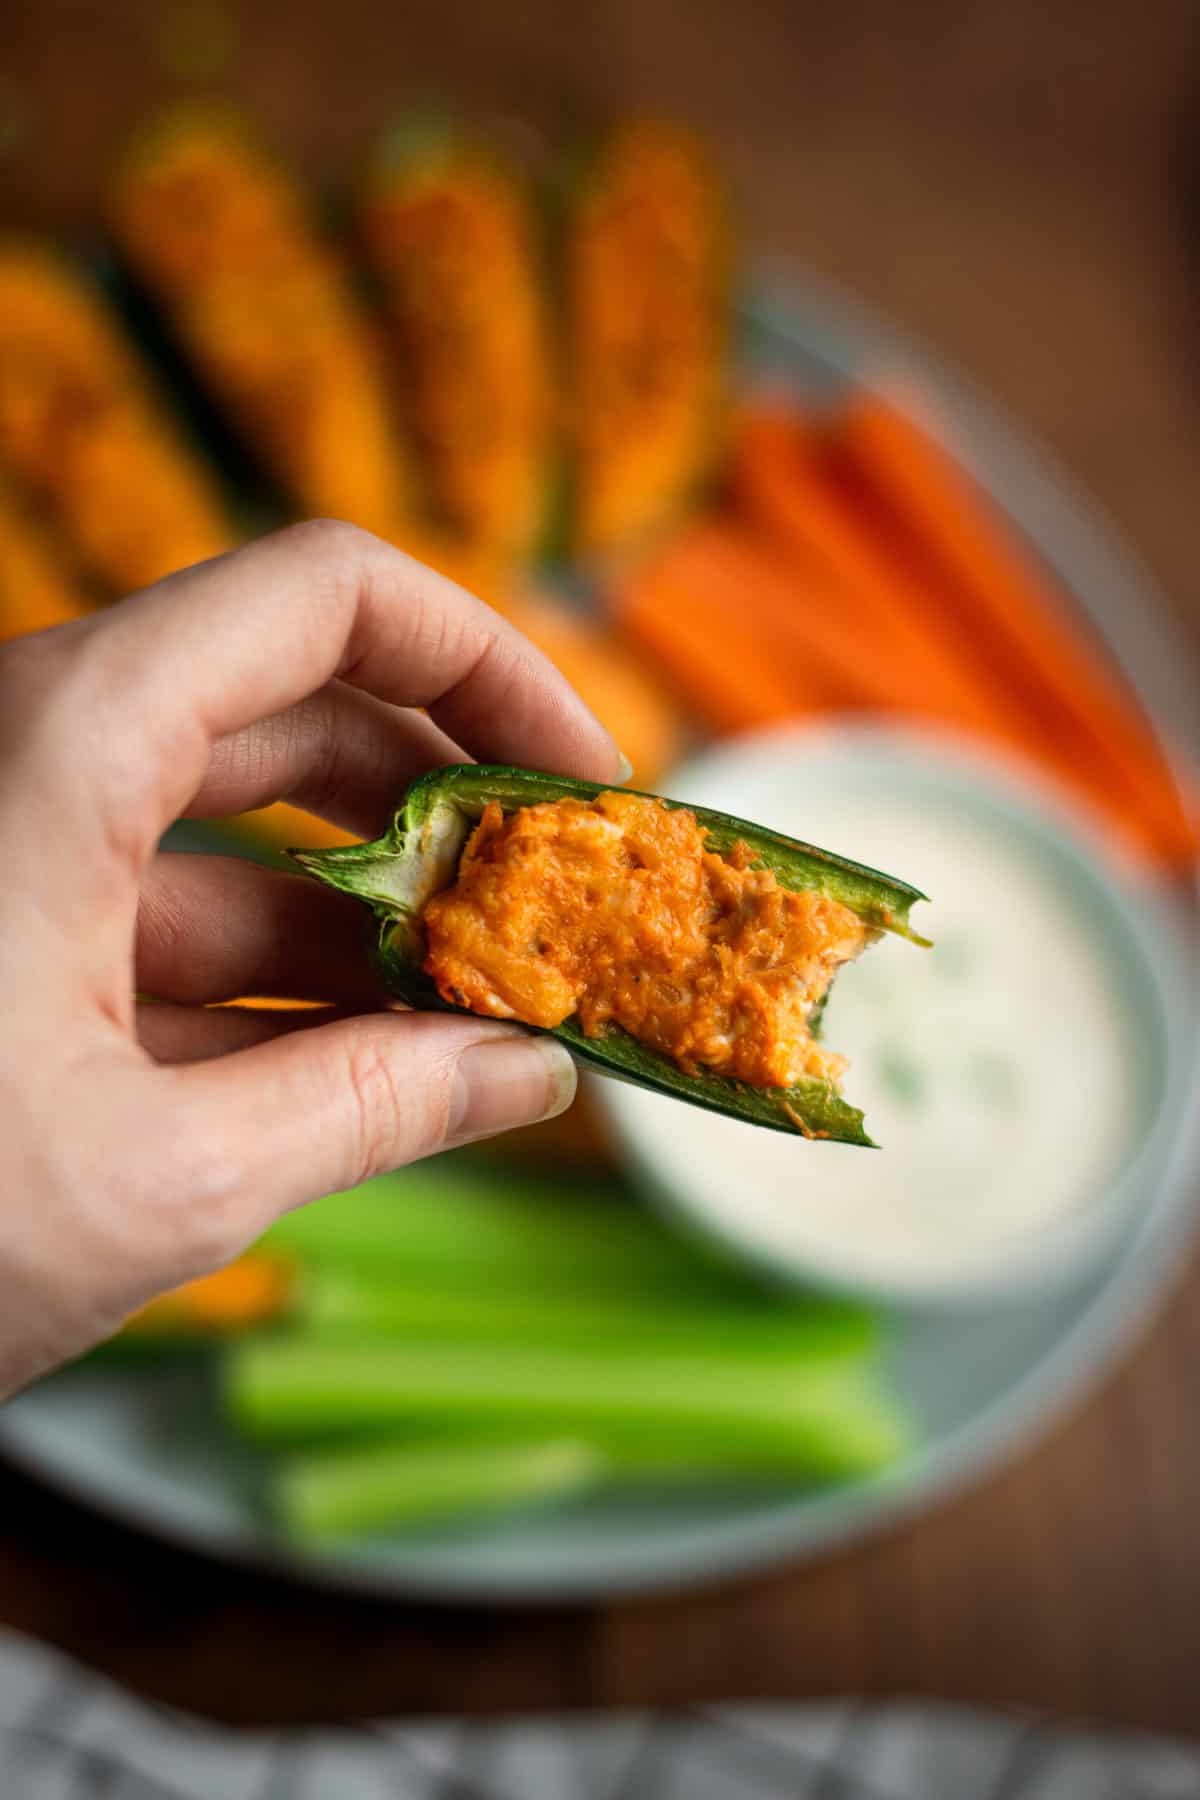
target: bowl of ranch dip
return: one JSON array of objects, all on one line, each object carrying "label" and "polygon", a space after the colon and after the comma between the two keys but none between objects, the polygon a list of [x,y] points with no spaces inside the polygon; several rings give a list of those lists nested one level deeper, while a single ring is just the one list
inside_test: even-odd
[{"label": "bowl of ranch dip", "polygon": [[914,927],[935,940],[931,951],[888,936],[838,976],[824,1017],[823,1041],[850,1060],[843,1091],[863,1111],[878,1151],[790,1139],[607,1082],[598,1092],[622,1147],[651,1194],[779,1278],[831,1285],[904,1304],[1028,1297],[1085,1273],[1135,1215],[1165,1131],[1173,1070],[1173,1024],[1189,980],[1184,958],[1161,906],[1034,777],[932,736],[853,728],[819,731],[796,728],[725,743],[687,763],[665,786],[672,795],[750,818],[909,880],[930,896],[913,914]]}]

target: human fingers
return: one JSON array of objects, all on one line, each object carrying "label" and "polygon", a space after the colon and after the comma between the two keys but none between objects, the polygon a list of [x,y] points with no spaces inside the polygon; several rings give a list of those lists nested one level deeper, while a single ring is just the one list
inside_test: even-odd
[{"label": "human fingers", "polygon": [[221,817],[285,799],[366,838],[376,836],[388,825],[405,786],[428,769],[468,759],[465,751],[424,713],[391,705],[336,680],[301,702],[216,741],[199,789],[185,805],[189,817]]},{"label": "human fingers", "polygon": [[187,1146],[204,1146],[207,1204],[226,1237],[204,1247],[213,1260],[235,1251],[282,1211],[439,1150],[555,1115],[569,1104],[575,1092],[575,1067],[556,1040],[491,1022],[433,1013],[382,1012],[288,1032],[275,1040],[185,1069],[163,1071],[174,1079],[171,1106],[175,1136]]},{"label": "human fingers", "polygon": [[[496,613],[446,579],[368,534],[335,522],[318,521],[289,529],[169,578],[91,620],[5,647],[0,665],[12,752],[11,806],[33,826],[51,798],[61,829],[94,835],[97,824],[118,862],[144,864],[163,830],[201,789],[214,744],[306,699],[336,677],[398,707],[428,707],[437,723],[472,754],[617,781],[624,769],[613,740],[549,662]],[[99,860],[83,874],[105,878],[109,859]]]},{"label": "human fingers", "polygon": [[149,864],[140,884],[134,955],[136,990],[160,999],[195,1006],[253,995],[338,1003],[359,1008],[385,1005],[388,995],[371,971],[366,953],[367,921],[360,903],[304,878],[232,857],[162,853]]}]

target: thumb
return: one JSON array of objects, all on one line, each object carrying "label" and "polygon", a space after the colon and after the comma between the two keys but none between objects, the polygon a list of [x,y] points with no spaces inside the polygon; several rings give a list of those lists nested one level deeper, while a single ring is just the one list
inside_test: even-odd
[{"label": "thumb", "polygon": [[233,1234],[246,1242],[286,1210],[440,1150],[553,1116],[569,1106],[577,1086],[574,1063],[559,1042],[505,1025],[436,1014],[382,1012],[306,1029],[169,1075],[185,1087],[184,1106],[173,1114],[178,1127],[206,1146],[209,1174],[221,1169],[222,1211]]}]

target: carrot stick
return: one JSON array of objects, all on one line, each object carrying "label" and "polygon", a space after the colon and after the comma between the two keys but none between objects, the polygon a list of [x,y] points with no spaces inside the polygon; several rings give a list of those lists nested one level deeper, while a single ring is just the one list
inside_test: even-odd
[{"label": "carrot stick", "polygon": [[756,408],[743,422],[733,464],[733,487],[742,509],[809,581],[815,565],[828,583],[842,587],[862,641],[886,668],[891,702],[903,712],[929,716],[997,745],[1025,761],[1040,762],[1141,858],[1161,859],[1160,836],[1114,790],[1108,774],[1066,742],[1052,717],[1032,713],[979,656],[977,644],[930,602],[930,581],[918,579],[905,554],[877,529],[872,506],[856,495],[832,467],[825,440],[785,408]]},{"label": "carrot stick", "polygon": [[273,849],[306,848],[323,848],[349,844],[358,841],[352,834],[307,811],[285,802],[277,802],[268,806],[237,815],[225,822],[233,831],[243,832]]},{"label": "carrot stick", "polygon": [[736,732],[786,720],[804,709],[794,698],[786,682],[761,659],[746,655],[743,645],[732,658],[726,648],[727,621],[718,632],[709,631],[694,613],[689,615],[684,598],[672,590],[632,588],[619,616],[632,642],[639,644],[671,681],[681,697],[706,727],[718,734]]},{"label": "carrot stick", "polygon": [[734,497],[747,521],[774,540],[782,555],[844,593],[869,653],[887,658],[890,685],[895,680],[926,710],[970,730],[1023,742],[1019,721],[1002,695],[928,625],[925,598],[919,584],[862,531],[861,524],[820,467],[820,440],[794,408],[759,406],[744,413],[735,436],[731,472]]},{"label": "carrot stick", "polygon": [[722,650],[721,640],[704,631],[696,620],[672,618],[671,611],[638,602],[623,618],[632,640],[639,643],[674,685],[682,698],[710,730],[718,734],[749,730],[795,717],[804,710],[783,684],[774,682],[769,674],[749,668],[741,656],[732,668]]},{"label": "carrot stick", "polygon": [[708,549],[729,530],[724,524],[687,527],[658,555],[632,572],[614,598],[615,617],[631,640],[647,651],[675,684],[683,698],[710,729],[727,733],[782,721],[831,703],[813,671],[804,680],[796,667],[784,664],[757,618],[754,595],[743,582],[732,582],[707,566]]},{"label": "carrot stick", "polygon": [[1155,736],[1100,648],[1093,648],[1067,615],[1057,592],[989,507],[971,480],[914,420],[880,396],[862,394],[853,399],[825,439],[829,467],[861,498],[873,530],[925,583],[942,631],[971,646],[980,665],[992,671],[1025,706],[1036,734],[1049,731],[1058,742],[1060,763],[1105,789],[1129,826],[1147,836],[1164,861],[1181,864],[1197,854],[1197,823],[1181,803]]},{"label": "carrot stick", "polygon": [[280,1316],[293,1298],[296,1286],[295,1268],[289,1259],[263,1251],[250,1251],[224,1268],[155,1298],[128,1320],[123,1330],[132,1336],[167,1339],[232,1333]]},{"label": "carrot stick", "polygon": [[[878,629],[855,592],[844,584],[814,578],[812,568],[768,538],[725,516],[690,526],[626,586],[618,602],[623,626],[676,677],[695,709],[715,731],[743,729],[822,709],[928,719],[962,730],[970,717],[961,706],[951,718],[933,702],[923,681],[924,661],[911,664],[893,635]],[[975,723],[980,735],[1028,763],[1035,758],[1100,821],[1117,830],[1128,852],[1161,859],[1161,845],[1141,814],[1116,798],[1095,766],[1074,758],[1050,734],[997,725],[997,715],[982,706]]]},{"label": "carrot stick", "polygon": [[635,783],[650,787],[677,758],[683,742],[683,721],[679,708],[628,643],[610,625],[578,614],[547,596],[524,593],[490,594],[490,603],[550,659],[611,733],[633,764]]},{"label": "carrot stick", "polygon": [[688,617],[717,637],[718,660],[727,680],[734,665],[753,664],[763,682],[782,686],[795,705],[935,712],[924,699],[920,683],[909,678],[893,641],[880,642],[854,591],[781,551],[775,543],[734,518],[718,515],[691,526],[676,537],[649,573],[658,609],[677,613],[680,631],[686,630]]}]

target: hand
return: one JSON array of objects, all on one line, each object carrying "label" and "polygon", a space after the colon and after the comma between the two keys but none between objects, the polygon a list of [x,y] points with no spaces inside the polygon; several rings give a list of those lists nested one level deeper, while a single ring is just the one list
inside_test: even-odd
[{"label": "hand", "polygon": [[[286,797],[366,837],[384,829],[402,787],[424,768],[474,755],[618,782],[627,771],[611,739],[547,661],[484,604],[352,526],[315,521],[179,574],[93,618],[19,641],[0,651],[0,985],[4,1015],[0,1068],[0,1396],[105,1337],[150,1296],[235,1258],[280,1212],[431,1152],[558,1112],[573,1097],[573,1065],[555,1041],[480,1020],[390,1011],[364,965],[361,909],[312,882],[229,858],[156,854],[160,833],[179,816],[220,816]],[[336,1012],[213,1010],[209,1004],[249,994],[319,999]]]}]

